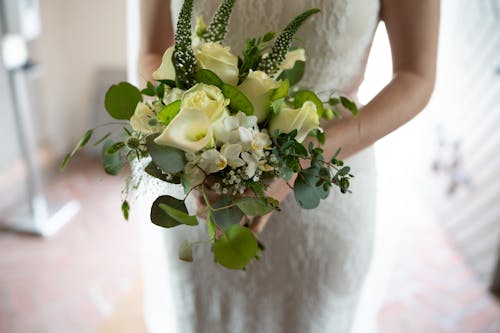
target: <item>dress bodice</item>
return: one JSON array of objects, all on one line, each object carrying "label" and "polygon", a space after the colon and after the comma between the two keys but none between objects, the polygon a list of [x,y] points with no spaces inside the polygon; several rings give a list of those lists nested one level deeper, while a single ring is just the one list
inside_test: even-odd
[{"label": "dress bodice", "polygon": [[[270,31],[280,32],[288,23],[294,17],[303,11],[315,7],[320,8],[321,12],[308,20],[300,29],[296,36],[295,46],[303,47],[306,51],[307,62],[305,76],[300,84],[320,90],[334,89],[346,92],[351,92],[355,90],[361,81],[365,67],[367,54],[373,38],[374,32],[379,20],[379,0],[238,0],[235,5],[226,43],[236,54],[240,54],[245,44],[246,38],[261,36]],[[194,16],[202,15],[208,24],[221,0],[194,1]],[[172,0],[172,14],[175,22],[183,0]]]}]

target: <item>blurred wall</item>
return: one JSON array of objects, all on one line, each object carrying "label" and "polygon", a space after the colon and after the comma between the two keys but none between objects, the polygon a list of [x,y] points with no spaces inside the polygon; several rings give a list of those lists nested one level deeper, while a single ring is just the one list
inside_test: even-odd
[{"label": "blurred wall", "polygon": [[69,149],[88,127],[92,125],[92,115],[95,111],[97,86],[99,80],[98,73],[107,69],[126,70],[126,0],[108,0],[104,1],[94,0],[41,0],[40,4],[42,31],[40,38],[32,44],[32,57],[42,65],[42,76],[39,81],[39,111],[42,116],[40,128],[42,136],[59,155]]}]

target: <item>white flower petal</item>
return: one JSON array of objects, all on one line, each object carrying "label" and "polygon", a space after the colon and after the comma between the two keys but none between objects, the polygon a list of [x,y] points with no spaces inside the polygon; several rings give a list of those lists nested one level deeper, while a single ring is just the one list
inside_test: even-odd
[{"label": "white flower petal", "polygon": [[187,109],[181,109],[181,110],[160,135],[155,140],[156,144],[169,146],[180,149],[186,152],[196,152],[202,149],[211,143],[213,139],[212,130],[208,116],[203,111],[196,109]]},{"label": "white flower petal", "polygon": [[210,149],[203,152],[198,163],[199,166],[207,173],[214,173],[219,171],[223,169],[227,166],[227,160],[218,150],[214,149]]}]

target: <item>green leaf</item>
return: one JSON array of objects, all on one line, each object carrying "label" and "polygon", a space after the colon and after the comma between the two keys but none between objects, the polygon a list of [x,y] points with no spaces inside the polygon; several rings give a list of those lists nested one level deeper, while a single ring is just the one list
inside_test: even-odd
[{"label": "green leaf", "polygon": [[146,137],[146,143],[147,149],[151,157],[154,162],[159,168],[165,172],[173,174],[179,172],[183,170],[186,163],[185,153],[183,151],[167,146],[159,145],[154,142],[154,139],[160,134],[156,134]]},{"label": "green leaf", "polygon": [[202,83],[215,86],[221,88],[221,90],[224,84],[224,83],[213,71],[206,69],[201,69],[197,71],[195,75],[195,79],[198,83]]},{"label": "green leaf", "polygon": [[[215,223],[219,226],[225,230],[229,228],[230,226],[235,224],[239,224],[239,223],[243,217],[243,213],[237,206],[232,206],[232,207],[224,209],[212,211],[212,217]],[[233,200],[230,196],[223,195],[219,200],[213,207],[215,208],[219,208],[231,205]]]},{"label": "green leaf", "polygon": [[273,114],[279,114],[281,111],[284,105],[284,98],[280,98],[280,99],[275,100],[271,102],[271,109]]},{"label": "green leaf", "polygon": [[153,203],[151,208],[150,217],[151,221],[156,225],[166,228],[170,228],[183,224],[168,214],[166,212],[160,205],[166,205],[186,214],[188,214],[184,201],[175,198],[171,196],[165,195],[157,198]]},{"label": "green leaf", "polygon": [[223,95],[230,100],[229,108],[235,113],[240,111],[248,115],[253,115],[254,113],[253,105],[244,93],[234,86],[228,84],[224,84],[222,88]]},{"label": "green leaf", "polygon": [[126,146],[124,142],[117,142],[108,147],[107,150],[105,152],[106,154],[111,155],[112,155],[118,152]]},{"label": "green leaf", "polygon": [[331,159],[332,161],[336,159],[340,153],[342,148],[341,147],[337,149],[335,153],[332,157]]},{"label": "green leaf", "polygon": [[160,100],[163,99],[165,91],[165,86],[164,84],[160,82],[156,88],[155,91],[156,95]]},{"label": "green leaf", "polygon": [[338,105],[340,102],[340,100],[338,98],[332,97],[330,99],[329,97],[328,103],[329,105],[334,106]]},{"label": "green leaf", "polygon": [[191,216],[179,210],[162,203],[160,203],[159,206],[162,209],[171,217],[178,222],[182,224],[193,226],[199,225],[198,224],[198,222],[195,216]]},{"label": "green leaf", "polygon": [[134,113],[136,107],[138,103],[142,101],[142,95],[140,90],[127,82],[122,82],[117,85],[112,85],[106,93],[105,98],[105,107],[110,116],[116,119],[123,119],[128,120]]},{"label": "green leaf", "polygon": [[309,90],[302,90],[298,92],[297,92],[294,97],[294,107],[296,108],[300,108],[306,101],[310,101],[314,103],[317,109],[317,114],[321,117],[323,113],[323,102],[319,99],[315,93]]},{"label": "green leaf", "polygon": [[188,241],[186,240],[180,245],[178,255],[179,259],[185,261],[189,262],[193,262],[193,255],[192,244]]},{"label": "green leaf", "polygon": [[77,151],[85,147],[85,146],[89,141],[91,138],[93,134],[94,129],[89,129],[91,130],[87,130],[83,136],[79,141],[72,151],[65,156],[60,166],[61,171],[65,171],[64,170],[69,162],[70,159],[75,155]]},{"label": "green leaf", "polygon": [[172,120],[178,113],[180,110],[181,104],[181,100],[178,100],[171,103],[170,103],[161,109],[157,117],[159,121],[165,125],[168,125]]},{"label": "green leaf", "polygon": [[93,145],[96,146],[105,141],[105,140],[113,133],[109,132],[108,133],[95,142]]},{"label": "green leaf", "polygon": [[106,140],[102,148],[101,156],[104,169],[105,172],[110,175],[118,175],[121,170],[123,166],[122,160],[119,153],[110,154],[106,152],[115,144],[112,140]]},{"label": "green leaf", "polygon": [[286,80],[282,81],[279,87],[275,89],[274,90],[271,97],[271,101],[274,101],[283,98],[288,97],[290,84],[289,85],[289,81],[285,79]]},{"label": "green leaf", "polygon": [[155,88],[153,84],[149,81],[147,83],[147,88],[144,89],[140,92],[144,95],[151,96],[155,96]]},{"label": "green leaf", "polygon": [[222,88],[222,92],[224,96],[230,100],[229,107],[236,112],[240,111],[248,115],[253,115],[254,111],[253,106],[249,99],[237,88],[229,84],[223,84]]},{"label": "green leaf", "polygon": [[216,230],[217,227],[213,220],[212,212],[209,209],[207,217],[207,230],[210,240],[213,244],[214,240],[215,242]]},{"label": "green leaf", "polygon": [[216,261],[223,266],[230,269],[241,269],[247,266],[247,265],[256,255],[258,247],[256,238],[250,230],[238,224],[235,224],[230,227],[219,239],[214,242],[213,249]]},{"label": "green leaf", "polygon": [[127,200],[124,200],[121,206],[121,208],[124,219],[128,221],[129,217],[129,212],[130,208],[129,204]]},{"label": "green leaf", "polygon": [[162,171],[152,160],[145,168],[144,171],[149,175],[153,177],[169,183],[176,184],[180,184],[181,180],[179,176],[175,175],[171,176],[169,179],[169,175],[163,172]]},{"label": "green leaf", "polygon": [[347,109],[348,109],[356,118],[359,112],[357,107],[355,103],[347,98],[343,96],[340,96],[340,100],[342,105]]},{"label": "green leaf", "polygon": [[265,215],[271,212],[275,209],[275,206],[264,198],[250,197],[244,197],[239,199],[235,202],[236,206],[246,215],[253,216],[260,216]]},{"label": "green leaf", "polygon": [[297,177],[294,184],[294,195],[297,202],[302,208],[307,209],[311,209],[316,208],[319,204],[321,199],[325,199],[328,195],[329,191],[325,191],[322,186],[316,186],[317,181],[318,183],[319,178],[313,170],[307,169],[307,172],[301,172]]},{"label": "green leaf", "polygon": [[294,68],[288,69],[290,70],[285,70],[279,75],[277,79],[280,80],[285,80],[285,79],[289,81],[290,86],[293,86],[300,82],[304,74],[305,70],[305,62],[303,61],[296,61],[293,67]]}]

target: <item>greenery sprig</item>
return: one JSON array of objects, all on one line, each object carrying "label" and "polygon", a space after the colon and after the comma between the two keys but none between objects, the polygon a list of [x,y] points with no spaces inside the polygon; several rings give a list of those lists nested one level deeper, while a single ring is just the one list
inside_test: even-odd
[{"label": "greenery sprig", "polygon": [[193,6],[193,0],[185,0],[179,15],[175,37],[175,45],[172,59],[176,74],[176,82],[179,87],[189,87],[195,84],[194,77],[196,69],[196,59],[192,48],[191,25]]},{"label": "greenery sprig", "polygon": [[207,33],[203,38],[208,42],[222,42],[226,35],[229,22],[234,5],[237,0],[224,0],[218,8],[211,21],[207,29]]},{"label": "greenery sprig", "polygon": [[311,16],[319,12],[319,8],[314,8],[304,12],[293,19],[287,26],[279,36],[275,42],[269,55],[261,60],[256,69],[266,72],[269,75],[276,73],[281,63],[285,60],[286,54],[291,45],[294,35],[303,23]]}]

